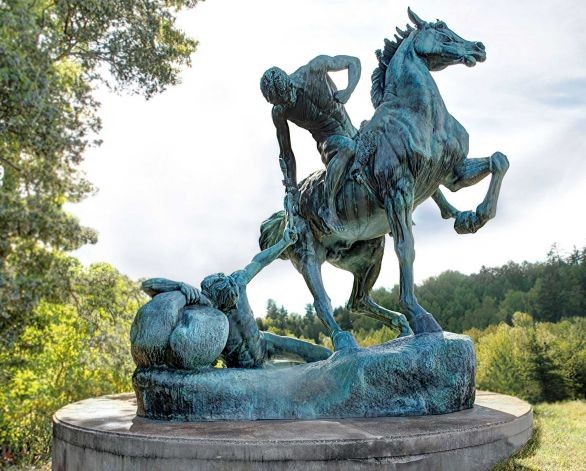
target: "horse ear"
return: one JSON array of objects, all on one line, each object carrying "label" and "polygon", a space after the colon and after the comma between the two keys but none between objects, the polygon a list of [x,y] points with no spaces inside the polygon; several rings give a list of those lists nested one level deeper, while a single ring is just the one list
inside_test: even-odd
[{"label": "horse ear", "polygon": [[416,25],[418,29],[421,29],[426,23],[425,21],[420,18],[408,7],[408,16],[411,21]]}]

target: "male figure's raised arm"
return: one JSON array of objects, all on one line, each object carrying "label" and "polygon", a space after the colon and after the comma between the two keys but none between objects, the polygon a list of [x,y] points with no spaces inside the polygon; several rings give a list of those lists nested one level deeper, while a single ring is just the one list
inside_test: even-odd
[{"label": "male figure's raised arm", "polygon": [[334,71],[348,70],[348,85],[346,89],[338,91],[335,93],[334,97],[339,103],[346,104],[358,84],[361,74],[361,64],[358,58],[351,56],[342,55],[334,56],[320,55],[310,61],[308,65],[311,69],[324,70],[327,72]]},{"label": "male figure's raised arm", "polygon": [[297,233],[288,227],[284,232],[283,237],[279,242],[257,254],[252,260],[244,269],[237,272],[238,281],[246,285],[265,267],[278,258],[285,249],[297,241]]},{"label": "male figure's raised arm", "polygon": [[277,134],[277,139],[280,147],[279,162],[284,178],[283,183],[288,191],[295,189],[297,189],[296,168],[296,163],[294,154],[291,146],[290,133],[285,108],[279,105],[273,107],[272,114],[273,122],[275,126]]}]

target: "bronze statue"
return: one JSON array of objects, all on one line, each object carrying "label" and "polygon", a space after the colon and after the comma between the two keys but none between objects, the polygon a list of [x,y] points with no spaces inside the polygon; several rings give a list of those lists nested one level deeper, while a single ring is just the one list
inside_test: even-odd
[{"label": "bronze statue", "polygon": [[[155,297],[138,311],[131,333],[132,353],[138,368],[133,377],[139,416],[193,420],[365,417],[448,413],[473,406],[475,387],[475,356],[471,338],[443,331],[432,315],[418,304],[414,291],[413,266],[415,254],[412,221],[413,209],[432,196],[444,218],[454,218],[457,233],[474,233],[495,215],[500,188],[509,163],[500,151],[486,158],[468,158],[468,133],[448,111],[431,73],[459,63],[471,67],[487,59],[484,44],[461,39],[443,21],[425,22],[409,9],[408,14],[414,25],[398,31],[394,41],[385,40],[384,49],[376,52],[379,64],[372,75],[371,99],[376,112],[356,131],[344,107],[360,78],[360,62],[349,56],[319,56],[290,75],[273,66],[261,78],[261,91],[271,105],[280,151],[279,159],[286,189],[285,207],[262,223],[259,243],[262,250],[245,268],[229,275],[217,274],[204,278],[200,291],[186,284],[157,279],[146,281],[142,288]],[[278,257],[290,260],[303,277],[314,299],[314,309],[330,335],[336,352],[293,338],[258,331],[245,289],[257,273]],[[326,261],[353,274],[355,283],[347,307],[351,312],[369,315],[399,330],[399,338],[371,348],[358,348],[353,336],[338,327],[321,276],[321,265]],[[377,305],[369,294],[380,272],[386,234],[392,237],[400,271],[400,301],[406,316]],[[289,121],[311,132],[326,168],[314,173],[297,184],[296,165],[289,134]],[[491,174],[488,192],[475,211],[457,211],[439,190],[440,184],[453,191],[474,184]],[[277,355],[294,356],[308,363],[279,370],[260,367]],[[349,79],[347,89],[338,92],[328,73],[337,70],[348,70]],[[210,368],[212,360],[221,354],[228,368],[222,370]]]},{"label": "bronze statue", "polygon": [[[351,311],[361,312],[401,328],[402,334],[410,333],[404,315],[382,308],[371,299],[369,293],[378,276],[386,233],[393,238],[400,269],[400,303],[411,318],[411,327],[416,334],[442,330],[432,315],[419,305],[414,293],[413,264],[415,255],[412,228],[412,213],[417,206],[431,196],[440,207],[443,218],[455,217],[455,230],[460,233],[474,232],[496,215],[496,206],[502,180],[508,168],[508,159],[498,151],[490,157],[468,159],[468,134],[460,123],[448,112],[430,72],[441,70],[451,65],[464,64],[471,67],[487,58],[483,43],[464,40],[448,28],[444,21],[429,23],[422,20],[409,9],[408,13],[415,26],[399,32],[395,42],[385,40],[385,49],[377,52],[379,63],[372,76],[371,98],[376,109],[372,119],[362,125],[355,139],[355,162],[344,169],[339,192],[335,196],[335,209],[340,225],[324,231],[320,210],[331,195],[326,195],[324,170],[312,174],[300,183],[299,220],[306,221],[302,228],[296,221],[299,232],[299,241],[284,252],[303,276],[314,297],[316,312],[329,331],[336,350],[356,346],[355,341],[350,334],[341,330],[334,320],[332,308],[321,278],[320,266],[326,261],[353,274],[355,281],[348,307]],[[475,211],[460,212],[450,205],[439,191],[440,184],[454,191],[474,184],[490,174],[492,178],[487,195]],[[285,212],[274,213],[261,227],[260,247],[270,245],[281,232],[285,222]]]}]

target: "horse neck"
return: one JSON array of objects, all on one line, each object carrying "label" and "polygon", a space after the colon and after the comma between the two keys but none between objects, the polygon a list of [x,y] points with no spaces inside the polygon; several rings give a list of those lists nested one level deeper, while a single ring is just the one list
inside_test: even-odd
[{"label": "horse neck", "polygon": [[443,117],[447,112],[446,108],[437,86],[423,59],[417,55],[413,47],[413,38],[411,37],[403,42],[391,60],[386,72],[385,83],[385,101],[399,99],[401,107],[405,107],[428,123],[436,123],[443,120],[438,118]]}]

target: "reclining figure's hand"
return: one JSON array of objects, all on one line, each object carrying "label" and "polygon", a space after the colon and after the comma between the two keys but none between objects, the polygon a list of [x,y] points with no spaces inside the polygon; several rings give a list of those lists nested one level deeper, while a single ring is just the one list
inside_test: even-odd
[{"label": "reclining figure's hand", "polygon": [[185,283],[181,282],[179,284],[179,289],[184,296],[185,296],[187,305],[197,304],[200,299],[201,294],[199,290]]},{"label": "reclining figure's hand", "polygon": [[298,235],[296,230],[291,228],[286,228],[283,234],[283,240],[287,243],[288,247],[289,245],[293,245],[298,239]]}]

